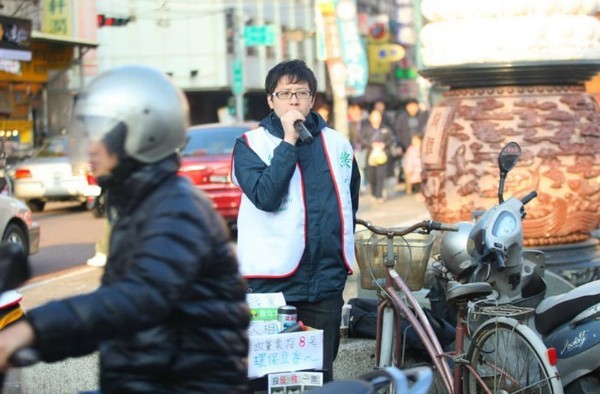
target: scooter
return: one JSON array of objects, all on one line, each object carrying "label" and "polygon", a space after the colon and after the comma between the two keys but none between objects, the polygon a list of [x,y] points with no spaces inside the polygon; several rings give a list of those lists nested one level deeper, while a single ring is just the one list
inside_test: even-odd
[{"label": "scooter", "polygon": [[[555,349],[557,368],[561,376],[561,381],[566,393],[596,393],[600,392],[600,322],[600,281],[595,281],[570,290],[562,294],[545,298],[545,258],[541,251],[524,251],[522,247],[522,220],[525,216],[525,204],[535,197],[536,193],[532,192],[520,200],[514,197],[504,202],[503,195],[504,180],[509,170],[513,168],[521,154],[518,144],[511,142],[502,149],[498,159],[501,175],[499,191],[499,204],[485,212],[473,226],[462,225],[467,233],[465,249],[456,255],[443,250],[451,246],[450,241],[442,242],[442,256],[450,263],[448,269],[464,282],[488,281],[496,293],[493,297],[498,304],[507,303],[534,308],[533,315],[527,322],[541,337],[548,349]],[[458,255],[466,259],[457,266],[453,265]]]},{"label": "scooter", "polygon": [[[0,246],[0,330],[16,322],[26,318],[24,311],[21,305],[22,296],[14,289],[30,278],[30,268],[28,262],[27,254],[19,244],[11,243],[6,243]],[[4,382],[4,375],[0,373],[0,391]]]},{"label": "scooter", "polygon": [[16,279],[20,283],[30,277],[26,254],[20,244],[6,243],[0,247],[0,330],[15,322],[25,318],[25,314],[21,304],[22,299],[22,295],[12,287]]},{"label": "scooter", "polygon": [[515,167],[521,155],[521,148],[516,142],[509,142],[501,151],[498,157],[498,164],[500,171],[500,179],[498,191],[499,204],[484,212],[475,223],[467,222],[458,223],[459,232],[446,232],[443,236],[440,248],[442,270],[437,272],[449,271],[451,279],[464,283],[487,282],[491,284],[494,292],[492,296],[498,304],[509,304],[534,307],[544,298],[546,290],[545,276],[545,258],[542,252],[534,250],[523,250],[522,220],[526,217],[525,205],[538,195],[535,190],[521,199],[514,197],[504,201],[504,185],[507,174]]},{"label": "scooter", "polygon": [[565,392],[569,394],[582,393],[600,393],[600,279],[578,287],[566,293],[544,299],[537,307],[534,314],[535,328],[542,338],[547,347],[556,349],[557,365]]}]

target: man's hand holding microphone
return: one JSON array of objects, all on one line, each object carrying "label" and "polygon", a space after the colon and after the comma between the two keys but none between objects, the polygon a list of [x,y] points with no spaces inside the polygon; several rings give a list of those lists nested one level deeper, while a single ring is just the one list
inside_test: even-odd
[{"label": "man's hand holding microphone", "polygon": [[305,143],[309,144],[313,142],[313,138],[309,131],[303,123],[305,119],[299,111],[293,110],[288,112],[281,118],[285,133],[284,140],[287,142],[295,145],[298,139]]}]

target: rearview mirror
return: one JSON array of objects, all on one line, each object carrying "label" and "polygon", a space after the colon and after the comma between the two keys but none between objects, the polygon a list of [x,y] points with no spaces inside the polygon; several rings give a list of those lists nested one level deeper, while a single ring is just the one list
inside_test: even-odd
[{"label": "rearview mirror", "polygon": [[498,164],[501,172],[505,173],[511,170],[516,165],[520,158],[521,154],[521,149],[519,145],[515,142],[509,142],[504,146],[499,155],[498,160]]},{"label": "rearview mirror", "polygon": [[504,146],[501,151],[498,157],[498,165],[500,169],[500,181],[498,191],[498,197],[499,203],[504,202],[503,193],[505,180],[508,172],[513,169],[519,160],[521,156],[521,147],[515,142],[511,141]]}]

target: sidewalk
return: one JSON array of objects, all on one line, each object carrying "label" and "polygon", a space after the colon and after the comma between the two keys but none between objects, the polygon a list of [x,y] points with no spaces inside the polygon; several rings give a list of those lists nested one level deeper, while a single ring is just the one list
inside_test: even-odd
[{"label": "sidewalk", "polygon": [[[83,265],[63,271],[63,275],[59,276],[49,275],[37,278],[20,289],[24,297],[23,304],[25,308],[31,308],[54,299],[59,299],[74,294],[84,293],[94,290],[98,285],[103,270]],[[367,220],[376,225],[392,227],[398,227],[429,218],[429,214],[420,195],[415,194],[407,196],[400,190],[397,195],[380,204],[376,204],[370,196],[362,196],[357,217]],[[350,288],[355,287],[357,274],[349,278],[347,286],[349,298],[355,297]]]},{"label": "sidewalk", "polygon": [[[13,371],[7,376],[4,393],[8,394],[33,393],[75,393],[79,391],[95,389],[97,385],[97,354],[50,364],[41,363],[31,367]],[[48,276],[37,278],[20,289],[24,297],[23,306],[29,309],[54,299],[58,299],[71,295],[93,291],[98,285],[103,269],[83,265],[65,271],[59,276]],[[389,198],[386,202],[377,204],[368,196],[361,197],[360,209],[357,216],[379,226],[398,227],[430,217],[420,195],[407,196],[400,190],[396,196]],[[346,378],[362,372],[366,365],[372,362],[369,351],[365,352],[372,344],[350,341],[345,341],[340,348],[340,354],[336,363],[336,378]],[[344,294],[345,300],[359,296],[359,273],[356,265],[354,275],[349,277]],[[357,355],[364,355],[364,363],[359,362]]]}]

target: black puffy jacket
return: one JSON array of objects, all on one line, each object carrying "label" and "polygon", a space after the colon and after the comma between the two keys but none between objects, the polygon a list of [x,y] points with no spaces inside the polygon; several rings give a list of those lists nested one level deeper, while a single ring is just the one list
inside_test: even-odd
[{"label": "black puffy jacket", "polygon": [[246,371],[244,360],[248,352],[247,328],[249,323],[249,313],[245,300],[246,284],[238,273],[237,262],[222,221],[206,196],[199,194],[187,180],[175,175],[180,161],[174,156],[157,163],[145,166],[128,178],[125,186],[108,188],[110,199],[109,209],[116,209],[118,216],[113,225],[109,256],[100,288],[92,293],[52,302],[29,312],[29,317],[35,331],[38,346],[44,361],[52,361],[100,350],[101,389],[103,393],[236,393],[245,391]]}]

